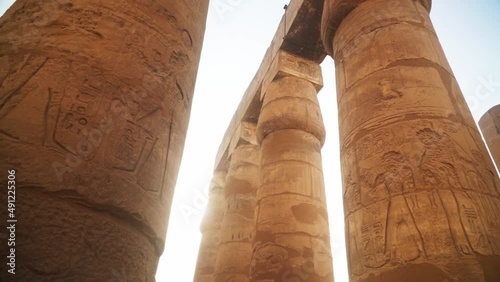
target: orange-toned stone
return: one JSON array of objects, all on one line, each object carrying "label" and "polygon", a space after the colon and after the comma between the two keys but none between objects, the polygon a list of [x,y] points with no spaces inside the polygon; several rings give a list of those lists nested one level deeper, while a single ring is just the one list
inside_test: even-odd
[{"label": "orange-toned stone", "polygon": [[200,228],[202,236],[194,279],[193,282],[213,282],[214,280],[213,275],[215,270],[215,266],[221,230],[222,221],[224,216],[225,207],[224,190],[223,192],[226,175],[226,172],[220,171],[216,171],[214,175],[209,193],[209,199],[206,211]]},{"label": "orange-toned stone", "polygon": [[500,281],[500,189],[500,182],[466,103],[443,52],[429,17],[430,1],[404,0],[327,0],[325,4],[322,28],[323,40],[336,65],[346,233],[350,282],[449,281]]},{"label": "orange-toned stone", "polygon": [[479,126],[482,132],[484,138],[491,154],[496,164],[497,168],[500,168],[500,104],[487,111],[479,121]]},{"label": "orange-toned stone", "polygon": [[252,239],[254,235],[255,221],[254,222],[255,196],[259,179],[260,150],[258,145],[248,144],[236,147],[232,153],[227,176],[224,187],[225,204],[219,243],[215,268],[214,281],[249,282],[249,277],[250,265],[252,254]]},{"label": "orange-toned stone", "polygon": [[324,190],[321,157],[321,150],[325,134],[319,106],[316,96],[317,90],[314,84],[307,80],[294,76],[277,77],[270,84],[266,91],[257,130],[262,152],[261,173],[261,183],[257,194],[256,221],[256,233],[253,242],[254,253],[252,258],[251,281],[333,281],[333,275],[327,212]]},{"label": "orange-toned stone", "polygon": [[[134,1],[130,0],[108,1],[57,0],[37,1],[18,0],[0,20],[0,167],[2,183],[6,183],[6,170],[17,170],[17,253],[19,260],[15,279],[23,281],[153,281],[159,257],[163,250],[171,201],[182,153],[205,26],[208,0],[162,1]],[[0,280],[11,281],[12,277],[5,278],[7,271],[1,271]],[[2,209],[2,220],[6,212]],[[5,258],[3,246],[1,256]]]}]

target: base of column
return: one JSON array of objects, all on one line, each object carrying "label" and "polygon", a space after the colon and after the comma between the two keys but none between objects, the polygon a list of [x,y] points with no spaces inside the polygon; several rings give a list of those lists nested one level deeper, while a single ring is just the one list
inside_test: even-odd
[{"label": "base of column", "polygon": [[[86,203],[80,202],[71,194],[64,194],[52,195],[45,192],[40,192],[41,188],[17,188],[16,201],[16,222],[15,251],[16,260],[14,276],[3,270],[0,274],[0,281],[142,281],[147,282],[154,281],[159,256],[154,246],[141,231],[125,220],[117,217],[108,208],[106,211],[88,207]],[[5,248],[2,246],[0,257],[5,258],[10,254],[5,254]],[[0,240],[7,245],[6,238]],[[2,218],[6,218],[2,209]]]},{"label": "base of column", "polygon": [[[351,277],[350,281],[357,282],[390,282],[394,281],[417,282],[441,282],[445,281],[452,282],[496,282],[500,281],[500,272],[497,271],[500,264],[500,256],[483,256],[479,255],[474,259],[467,261],[434,261],[430,260],[425,263],[417,263],[398,266],[379,275],[371,275],[363,278],[359,277]],[[447,274],[452,272],[453,275]]]}]

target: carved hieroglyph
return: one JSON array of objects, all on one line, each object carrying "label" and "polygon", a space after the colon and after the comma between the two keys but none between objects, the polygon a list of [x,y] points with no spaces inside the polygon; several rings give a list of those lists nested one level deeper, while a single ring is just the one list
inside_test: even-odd
[{"label": "carved hieroglyph", "polygon": [[316,95],[321,85],[316,85],[306,78],[311,76],[317,78],[316,82],[321,83],[321,72],[318,64],[281,52],[277,59],[276,70],[268,85],[263,87],[265,94],[257,129],[262,154],[261,169],[261,184],[257,192],[256,223],[256,232],[254,240],[251,276],[251,281],[333,281],[333,274],[328,223],[321,158],[321,148],[324,142],[325,134],[321,113]]},{"label": "carved hieroglyph", "polygon": [[260,150],[258,145],[250,144],[246,144],[236,147],[232,153],[227,176],[224,187],[225,205],[215,268],[214,281],[249,282],[250,263],[252,255],[252,241],[255,224],[254,218],[255,202],[255,196],[258,185],[259,178],[258,178],[260,159]]},{"label": "carved hieroglyph", "polygon": [[214,282],[213,276],[215,269],[215,265],[221,230],[221,224],[223,219],[225,208],[224,190],[224,185],[226,177],[226,172],[220,171],[216,171],[214,175],[209,193],[209,199],[204,217],[200,228],[202,235],[199,251],[197,264],[193,282]]},{"label": "carved hieroglyph", "polygon": [[322,27],[323,39],[336,64],[346,235],[350,282],[448,281],[500,281],[500,185],[498,177],[429,19],[430,1],[402,0],[368,0],[364,1],[330,0],[325,2]]},{"label": "carved hieroglyph", "polygon": [[209,0],[168,0],[164,1],[136,0],[103,1],[59,0],[37,1],[18,0],[0,20],[0,152],[2,181],[6,179],[6,169],[17,169],[17,206],[19,225],[17,231],[18,255],[22,260],[17,269],[19,281],[77,281],[81,277],[93,281],[153,281],[158,259],[163,250],[168,217],[186,132]]},{"label": "carved hieroglyph", "polygon": [[479,126],[482,132],[484,138],[491,154],[496,164],[497,168],[500,168],[500,104],[487,111],[479,121]]}]

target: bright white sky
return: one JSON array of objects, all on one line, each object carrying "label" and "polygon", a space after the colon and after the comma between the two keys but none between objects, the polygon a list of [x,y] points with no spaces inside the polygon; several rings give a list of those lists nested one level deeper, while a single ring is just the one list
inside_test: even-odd
[{"label": "bright white sky", "polygon": [[[158,267],[157,282],[185,282],[192,281],[201,236],[199,226],[207,201],[207,190],[212,174],[215,156],[224,133],[244,93],[260,64],[266,50],[269,45],[284,12],[283,7],[290,0],[211,0],[204,46],[191,114],[191,119],[171,214],[165,252]],[[500,45],[500,0],[434,0],[431,16],[443,47],[476,120],[493,105],[500,104],[500,55],[498,49]],[[336,282],[348,282],[344,243],[342,201],[338,141],[337,112],[333,61],[328,57],[323,64],[324,87],[319,96],[327,132],[327,139],[323,151],[323,163],[330,220]],[[0,0],[0,16],[15,1],[9,0]]]}]

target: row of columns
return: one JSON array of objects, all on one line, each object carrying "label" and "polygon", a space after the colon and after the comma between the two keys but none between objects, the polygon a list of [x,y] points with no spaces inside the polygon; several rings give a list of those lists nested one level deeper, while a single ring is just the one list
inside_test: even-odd
[{"label": "row of columns", "polygon": [[[322,36],[327,52],[335,59],[340,131],[341,159],[349,275],[351,282],[441,281],[500,281],[500,181],[483,141],[441,47],[429,17],[431,0],[326,0],[322,23]],[[270,82],[263,85],[263,103],[256,131],[261,156],[260,169],[252,177],[258,179],[252,227],[253,235],[246,243],[253,247],[252,253],[228,253],[225,245],[228,238],[222,235],[232,229],[228,225],[221,233],[217,265],[224,264],[239,272],[236,280],[221,279],[220,266],[215,268],[214,281],[333,281],[333,277],[320,151],[325,135],[316,95],[318,88],[309,72],[299,67],[293,73],[286,70],[295,62],[303,67],[304,59],[284,54],[287,62],[279,72],[271,72]],[[225,218],[234,219],[231,210],[227,208]],[[239,217],[250,225],[250,218]]]},{"label": "row of columns", "polygon": [[[0,141],[1,171],[17,170],[17,219],[22,223],[17,229],[18,257],[22,257],[17,278],[27,282],[46,279],[71,280],[84,276],[94,280],[152,281],[164,244],[167,220],[187,126],[209,1],[146,1],[138,7],[134,1],[102,2],[49,0],[38,6],[19,0],[0,20],[0,81]],[[323,41],[328,53],[336,60],[346,231],[351,281],[500,281],[500,182],[443,52],[429,18],[431,0],[326,0],[322,25]],[[319,65],[300,58],[280,54],[281,65],[268,76],[262,88],[264,101],[254,140],[240,143],[232,149],[229,171],[216,173],[212,187],[210,210],[201,229],[204,233],[196,279],[203,281],[332,281],[332,271],[320,152],[325,137],[316,97]],[[54,33],[54,26],[67,27],[63,33]],[[498,151],[494,142],[490,150],[495,157]],[[0,279],[9,279],[3,271]]]},{"label": "row of columns", "polygon": [[[219,239],[211,238],[212,231],[202,229],[203,237],[202,242],[206,242],[207,237],[212,243],[208,245],[203,243],[200,247],[200,254],[205,254],[214,248],[218,243],[217,254],[210,257],[215,259],[215,267],[206,267],[204,262],[199,261],[194,281],[262,281],[298,281],[295,279],[308,279],[305,281],[333,281],[333,272],[328,221],[320,151],[325,139],[325,133],[318,101],[316,96],[322,81],[320,69],[318,64],[281,51],[276,59],[276,67],[264,88],[262,108],[258,123],[250,126],[243,126],[247,129],[241,136],[253,136],[245,142],[239,142],[230,154],[229,166],[224,186],[225,205]],[[208,207],[210,215],[214,208],[212,199]],[[214,227],[218,226],[216,222],[212,222]],[[212,220],[221,220],[218,216]],[[211,279],[208,269],[212,271]],[[202,226],[208,225],[205,220]]]},{"label": "row of columns", "polygon": [[201,240],[197,262],[197,266],[195,274],[196,280],[202,282],[213,281],[213,276],[215,269],[215,265],[221,230],[222,221],[224,217],[224,209],[225,205],[224,194],[224,187],[226,175],[227,173],[223,171],[216,171],[211,182],[206,212],[205,213],[200,228],[200,230],[203,235]]},{"label": "row of columns", "polygon": [[247,281],[252,255],[252,239],[254,236],[254,227],[255,223],[254,214],[256,203],[256,192],[259,179],[255,176],[258,175],[259,155],[259,146],[252,144],[238,146],[232,153],[224,190],[225,206],[225,211],[222,223],[215,269],[214,276],[214,281],[232,281],[239,282]]}]

